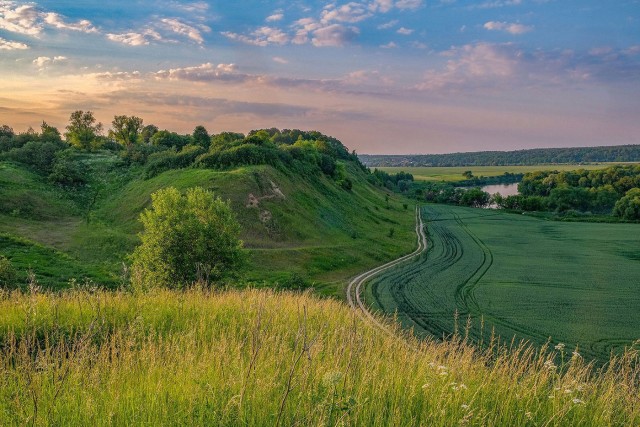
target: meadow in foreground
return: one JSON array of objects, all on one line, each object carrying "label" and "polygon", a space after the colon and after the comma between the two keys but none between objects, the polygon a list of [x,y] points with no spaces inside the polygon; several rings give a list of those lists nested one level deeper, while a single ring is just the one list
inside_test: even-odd
[{"label": "meadow in foreground", "polygon": [[[599,371],[585,365],[580,357],[572,357],[570,349],[557,349],[567,356],[560,361],[549,352],[515,344],[506,349],[494,344],[483,352],[465,343],[464,334],[442,344],[408,337],[401,339],[374,328],[343,303],[310,295],[252,290],[215,292],[158,290],[145,294],[75,290],[58,293],[3,293],[0,299],[0,425],[295,425],[440,426],[463,425],[571,425],[638,425],[640,421],[639,372],[637,353],[629,351]],[[403,333],[392,325],[395,334]]]}]

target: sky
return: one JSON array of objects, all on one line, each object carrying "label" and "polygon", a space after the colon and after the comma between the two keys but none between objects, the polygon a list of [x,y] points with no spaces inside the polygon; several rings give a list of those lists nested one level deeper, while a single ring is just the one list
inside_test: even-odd
[{"label": "sky", "polygon": [[274,127],[321,131],[337,138],[359,153],[384,154],[432,153],[640,143],[640,0],[486,0],[230,1],[120,0],[0,1],[0,122],[22,132],[30,126],[37,130],[43,120],[63,131],[73,110],[91,110],[108,130],[114,115],[135,115],[160,128],[189,134],[196,125],[203,125],[212,133]]}]

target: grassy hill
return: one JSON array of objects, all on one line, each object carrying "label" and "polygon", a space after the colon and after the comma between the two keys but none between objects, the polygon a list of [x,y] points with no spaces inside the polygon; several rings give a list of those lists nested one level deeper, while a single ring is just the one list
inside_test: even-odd
[{"label": "grassy hill", "polygon": [[137,217],[149,203],[152,192],[169,185],[182,189],[199,186],[213,191],[231,204],[243,228],[242,238],[250,253],[249,262],[243,274],[243,281],[277,283],[287,287],[293,282],[314,283],[319,290],[327,294],[340,294],[343,279],[367,267],[409,251],[412,245],[413,206],[403,207],[406,201],[371,185],[362,169],[347,161],[342,163],[354,186],[348,191],[323,174],[304,175],[266,165],[236,167],[223,170],[196,168],[171,169],[146,179],[143,167],[124,166],[117,155],[107,152],[96,153],[77,153],[74,160],[90,173],[90,181],[80,189],[71,189],[52,184],[44,177],[17,163],[0,162],[0,194],[3,200],[0,216],[0,251],[12,259],[24,278],[28,269],[32,269],[43,285],[60,287],[72,277],[82,281],[85,276],[97,283],[113,286],[119,284],[123,261],[138,242],[137,234],[142,229]]},{"label": "grassy hill", "polygon": [[0,425],[222,425],[283,426],[287,425],[432,426],[472,425],[477,426],[624,426],[640,424],[637,356],[630,353],[598,372],[584,365],[581,359],[562,349],[563,359],[522,347],[500,348],[494,342],[488,352],[479,351],[459,337],[442,344],[382,333],[343,303],[310,295],[253,290],[218,292],[156,290],[146,294],[76,291],[45,294],[3,294],[0,300]]}]

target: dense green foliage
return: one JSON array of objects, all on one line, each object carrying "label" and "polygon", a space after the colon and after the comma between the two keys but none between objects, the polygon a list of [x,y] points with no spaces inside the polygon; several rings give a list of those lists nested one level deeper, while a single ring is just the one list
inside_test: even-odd
[{"label": "dense green foliage", "polygon": [[638,352],[630,352],[622,359],[613,359],[605,369],[597,371],[566,350],[557,350],[566,359],[525,347],[501,348],[495,344],[485,352],[464,342],[463,336],[445,343],[397,337],[403,333],[391,324],[387,335],[355,314],[348,306],[332,299],[319,299],[307,293],[275,293],[266,291],[184,292],[161,290],[143,294],[116,292],[77,291],[54,294],[0,294],[0,425],[67,426],[105,425],[194,426],[435,426],[631,426],[640,424]]},{"label": "dense green foliage", "polygon": [[132,254],[132,282],[135,287],[150,288],[158,286],[170,288],[183,288],[197,282],[209,288],[212,281],[229,275],[238,269],[242,260],[242,243],[239,239],[240,227],[228,203],[199,187],[190,188],[184,195],[171,186],[151,194],[152,206],[141,214],[140,219],[145,229],[141,234],[141,243]]},{"label": "dense green foliage", "polygon": [[[526,174],[518,187],[523,199],[534,197],[542,203],[541,208],[563,212],[571,210],[586,212],[609,213],[613,210],[614,214],[625,219],[632,220],[640,219],[634,202],[640,189],[640,166],[623,166],[619,165],[600,170],[552,171],[543,171]],[[509,198],[505,198],[505,203],[509,203]]]},{"label": "dense green foliage", "polygon": [[405,167],[434,166],[443,167],[466,166],[526,165],[555,164],[605,162],[640,162],[640,145],[623,145],[619,146],[584,147],[568,148],[547,148],[510,151],[490,151],[444,154],[418,155],[360,155],[361,162],[370,167]]},{"label": "dense green foliage", "polygon": [[366,291],[367,300],[373,307],[391,315],[396,314],[405,327],[412,328],[421,336],[444,337],[466,328],[469,338],[478,343],[489,342],[492,333],[508,341],[513,336],[542,346],[550,339],[552,345],[564,344],[571,350],[575,348],[588,361],[596,358],[600,364],[609,361],[610,351],[618,354],[637,340],[640,321],[638,283],[636,279],[640,276],[640,235],[635,224],[608,224],[555,222],[493,210],[483,210],[430,204],[422,209],[429,240],[426,255],[386,272],[372,280]]},{"label": "dense green foliage", "polygon": [[415,194],[417,198],[429,202],[448,204],[473,207],[486,207],[490,202],[490,195],[486,192],[481,190],[479,187],[465,188],[458,187],[450,183],[422,182],[415,186]]}]

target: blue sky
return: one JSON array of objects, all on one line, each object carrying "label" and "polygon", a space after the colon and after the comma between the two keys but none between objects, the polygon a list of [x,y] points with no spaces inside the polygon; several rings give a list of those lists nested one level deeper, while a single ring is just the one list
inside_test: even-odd
[{"label": "blue sky", "polygon": [[243,132],[260,127],[316,129],[340,138],[347,146],[363,153],[429,153],[541,147],[640,143],[640,1],[542,0],[419,0],[187,2],[170,0],[152,1],[0,1],[0,120],[21,131],[44,120],[63,129],[72,110],[90,108],[107,127],[115,114],[139,115],[148,123],[185,133],[202,123],[212,132],[230,130]]}]

